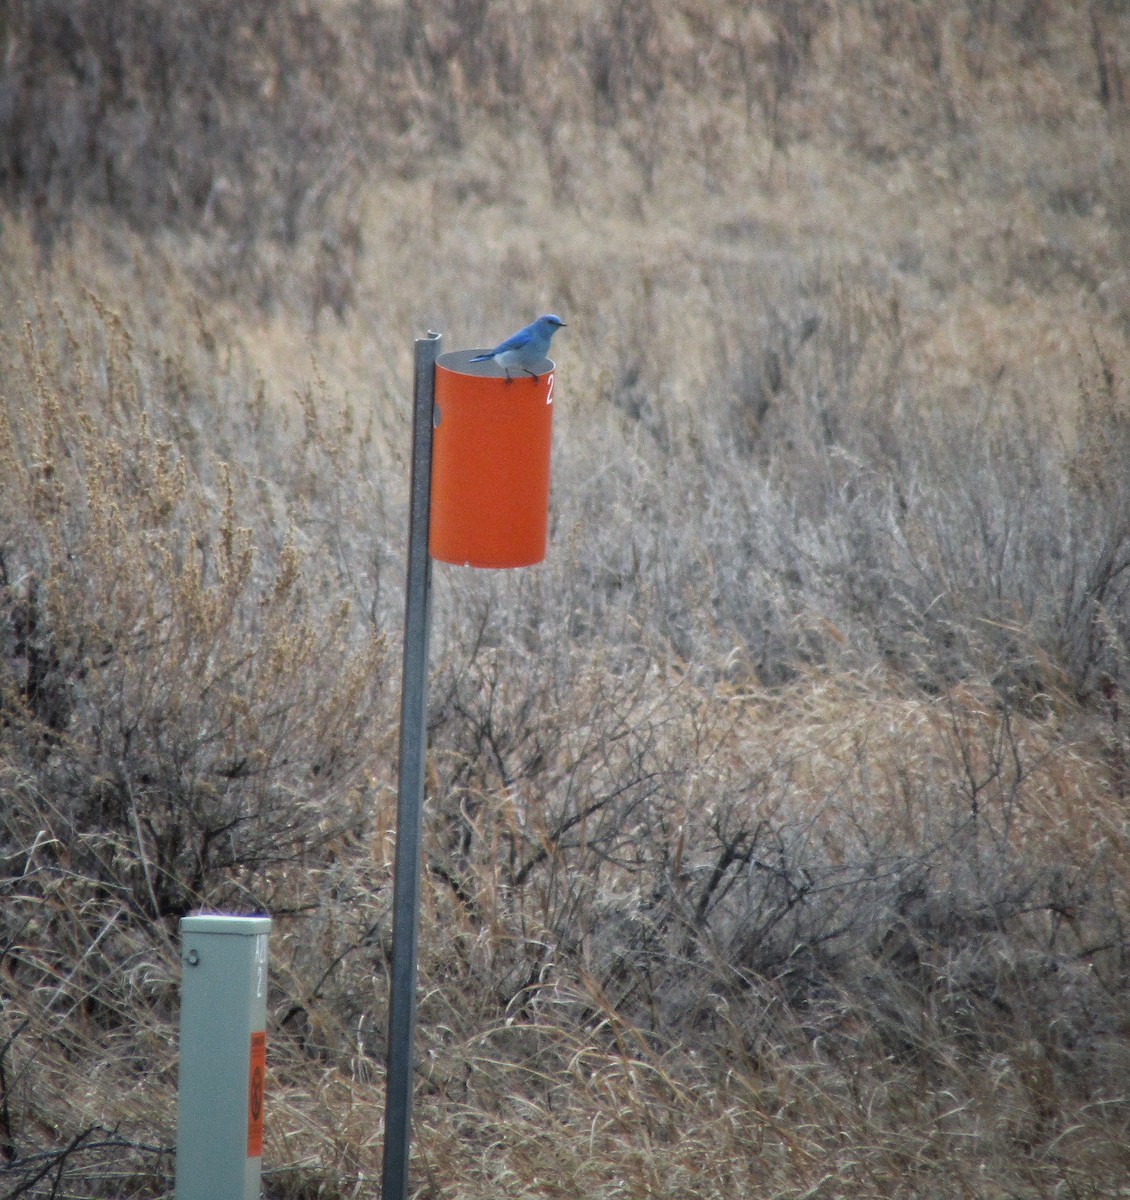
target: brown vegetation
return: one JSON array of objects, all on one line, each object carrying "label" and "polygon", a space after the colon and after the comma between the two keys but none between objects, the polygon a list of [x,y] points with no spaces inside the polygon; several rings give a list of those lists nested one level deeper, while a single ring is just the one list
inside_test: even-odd
[{"label": "brown vegetation", "polygon": [[0,18],[0,354],[0,1191],[15,1196],[167,1196],[175,1121],[178,917],[197,908],[271,913],[270,1084],[264,1163],[268,1197],[371,1196],[379,1173],[412,336],[439,327],[448,347],[491,343],[544,308],[563,312],[549,560],[520,573],[436,569],[414,1185],[430,1196],[1118,1196],[1129,1171],[1130,455],[1130,14],[1124,4],[824,2],[337,3],[331,0],[126,3],[13,3]]}]

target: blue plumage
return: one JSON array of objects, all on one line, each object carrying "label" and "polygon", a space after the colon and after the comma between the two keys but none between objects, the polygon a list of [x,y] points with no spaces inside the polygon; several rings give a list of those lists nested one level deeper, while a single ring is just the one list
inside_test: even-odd
[{"label": "blue plumage", "polygon": [[546,314],[512,335],[489,352],[474,357],[469,361],[474,362],[493,360],[505,369],[508,380],[511,367],[524,370],[535,379],[538,373],[532,368],[547,356],[554,333],[566,324],[554,314]]}]

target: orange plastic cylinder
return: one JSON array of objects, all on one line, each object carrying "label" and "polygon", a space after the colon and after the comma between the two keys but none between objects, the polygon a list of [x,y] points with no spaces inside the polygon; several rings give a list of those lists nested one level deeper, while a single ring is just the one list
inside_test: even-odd
[{"label": "orange plastic cylinder", "polygon": [[463,351],[440,356],[436,363],[429,542],[431,557],[442,562],[485,568],[514,568],[542,562],[546,554],[554,377],[554,363],[543,358],[535,377],[524,371],[511,369],[510,375],[492,362],[470,363],[477,351]]}]

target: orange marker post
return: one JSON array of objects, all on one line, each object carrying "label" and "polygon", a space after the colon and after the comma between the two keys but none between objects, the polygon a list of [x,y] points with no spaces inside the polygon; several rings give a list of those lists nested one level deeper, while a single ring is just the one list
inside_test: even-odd
[{"label": "orange marker post", "polygon": [[493,362],[470,363],[479,350],[441,355],[436,365],[429,552],[433,558],[447,563],[484,568],[514,568],[542,562],[546,554],[555,363],[543,358],[535,378],[520,369],[507,373]]},{"label": "orange marker post", "polygon": [[439,355],[439,333],[416,341],[400,744],[385,1121],[381,1192],[383,1200],[407,1200],[411,1135],[419,893],[427,729],[427,676],[432,560],[484,568],[519,568],[543,561],[546,550],[555,363],[545,357],[531,372],[511,370],[511,377],[493,361],[471,363],[478,350]]}]

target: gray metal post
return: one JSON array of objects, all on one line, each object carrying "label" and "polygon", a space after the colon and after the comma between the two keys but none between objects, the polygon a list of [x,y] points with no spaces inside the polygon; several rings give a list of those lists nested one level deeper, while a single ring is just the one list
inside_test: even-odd
[{"label": "gray metal post", "polygon": [[430,617],[431,561],[428,553],[435,369],[441,337],[431,332],[427,338],[416,340],[407,587],[404,636],[397,822],[394,881],[392,966],[388,1029],[387,1081],[382,1189],[382,1200],[406,1200],[416,1008],[416,977],[422,816],[427,727],[427,676]]},{"label": "gray metal post", "polygon": [[265,1029],[269,917],[189,916],[180,921],[182,969],[175,1190],[176,1200],[258,1200],[260,1191],[265,1064]]}]

